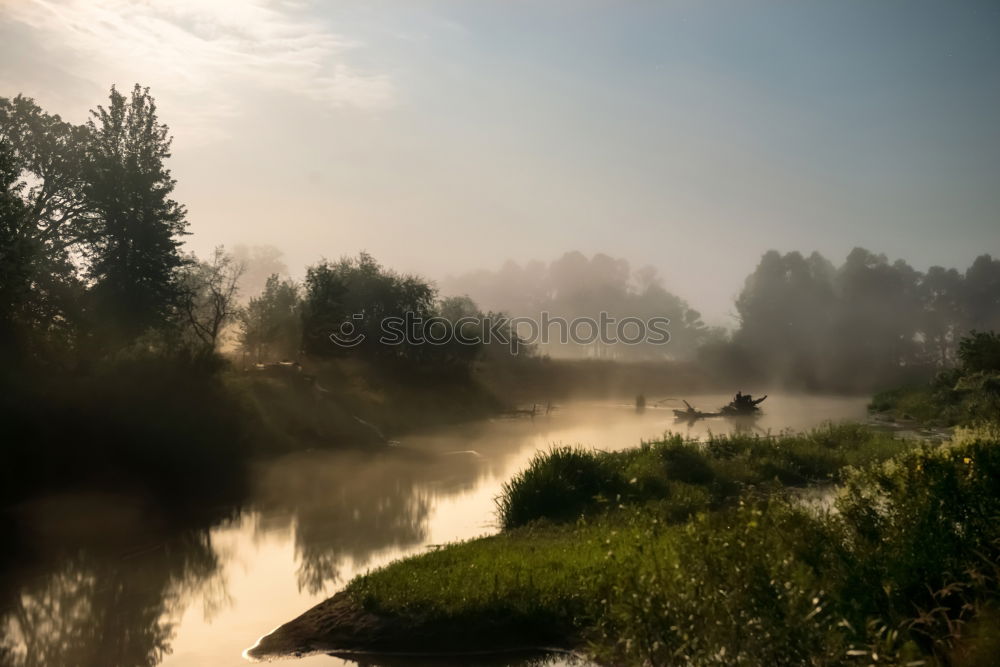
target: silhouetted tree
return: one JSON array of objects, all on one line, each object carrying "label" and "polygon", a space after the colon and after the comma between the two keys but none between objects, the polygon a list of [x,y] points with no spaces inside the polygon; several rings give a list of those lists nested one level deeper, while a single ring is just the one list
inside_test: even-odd
[{"label": "silhouetted tree", "polygon": [[277,274],[272,274],[267,280],[264,288],[259,296],[251,298],[247,306],[241,310],[239,317],[241,329],[240,340],[242,350],[256,362],[271,358],[285,358],[297,356],[302,342],[301,313],[301,304],[298,285],[290,280],[281,280]]},{"label": "silhouetted tree", "polygon": [[92,231],[90,207],[83,194],[82,166],[88,133],[85,128],[74,126],[44,112],[29,98],[18,96],[12,100],[0,97],[0,166],[3,194],[0,235],[0,329],[8,347],[14,344],[23,356],[53,358],[51,353],[39,355],[38,348],[51,339],[65,343],[70,331],[79,321],[79,297],[82,288],[70,255]]},{"label": "silhouetted tree", "polygon": [[1000,335],[996,332],[979,332],[973,331],[970,335],[963,338],[960,342],[958,355],[961,361],[963,370],[968,373],[1000,373]]},{"label": "silhouetted tree", "polygon": [[206,350],[214,352],[225,327],[235,319],[239,311],[237,300],[239,283],[245,268],[220,246],[215,248],[209,261],[201,261],[194,257],[180,270],[180,310],[185,325]]},{"label": "silhouetted tree", "polygon": [[963,277],[956,269],[948,269],[938,266],[932,266],[927,272],[920,283],[922,310],[920,327],[925,348],[925,357],[928,362],[940,366],[947,366],[955,363],[955,348],[963,327]]},{"label": "silhouetted tree", "polygon": [[996,326],[1000,303],[1000,263],[985,255],[978,258],[965,274],[935,266],[924,275],[901,260],[890,263],[886,256],[855,247],[838,270],[815,252],[807,261],[795,252],[783,256],[773,250],[765,254],[736,301],[741,323],[728,350],[713,349],[709,357],[725,361],[741,373],[813,388],[867,390],[917,378],[955,363],[958,340],[974,326]]},{"label": "silhouetted tree", "polygon": [[832,282],[833,267],[816,252],[807,259],[797,252],[782,255],[774,250],[764,254],[755,271],[747,279],[743,290],[735,301],[740,320],[740,328],[735,337],[736,343],[750,353],[749,365],[761,374],[783,376],[795,371],[803,385],[819,384],[821,371],[816,365],[829,339],[835,297]]},{"label": "silhouetted tree", "polygon": [[[401,275],[385,269],[366,253],[362,253],[356,258],[345,258],[335,263],[325,261],[307,269],[303,313],[304,346],[308,352],[322,356],[333,356],[351,351],[371,356],[394,357],[412,357],[419,354],[419,346],[382,344],[383,322],[388,318],[406,318],[408,312],[413,319],[427,320],[435,314],[433,308],[435,292],[430,285],[413,276]],[[347,341],[353,335],[364,336],[356,346],[336,345],[329,337],[336,333],[341,334],[341,340]]]},{"label": "silhouetted tree", "polygon": [[976,258],[965,274],[964,294],[965,326],[967,330],[1000,330],[1000,259],[994,259],[987,253]]},{"label": "silhouetted tree", "polygon": [[176,270],[184,263],[178,248],[186,227],[185,209],[170,197],[175,183],[163,161],[170,156],[170,139],[167,126],[158,122],[155,103],[148,90],[136,85],[127,99],[112,86],[108,107],[99,106],[88,123],[91,134],[87,168],[86,197],[97,216],[96,232],[90,240],[87,250],[91,260],[88,274],[94,285],[92,289],[97,316],[104,331],[128,341],[147,329],[166,325],[180,296]]}]

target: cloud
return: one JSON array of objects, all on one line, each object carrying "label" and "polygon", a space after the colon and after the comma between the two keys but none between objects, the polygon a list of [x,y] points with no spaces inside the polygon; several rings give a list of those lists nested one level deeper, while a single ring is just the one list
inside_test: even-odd
[{"label": "cloud", "polygon": [[238,113],[243,92],[260,91],[301,96],[331,108],[380,109],[393,105],[394,85],[386,74],[365,72],[351,64],[351,56],[364,46],[330,30],[320,19],[309,15],[306,3],[278,0],[0,0],[5,30],[31,28],[34,38],[55,55],[66,74],[106,87],[110,81],[125,87],[136,81],[152,84],[158,99],[182,102],[185,116],[179,124],[209,130],[221,118]]}]

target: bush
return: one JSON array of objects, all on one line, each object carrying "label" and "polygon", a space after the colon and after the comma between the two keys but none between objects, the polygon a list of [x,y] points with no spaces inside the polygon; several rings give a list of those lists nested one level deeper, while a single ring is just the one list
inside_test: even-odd
[{"label": "bush", "polygon": [[545,454],[536,455],[526,469],[504,484],[497,502],[501,524],[506,530],[543,517],[557,521],[575,519],[587,510],[620,494],[623,485],[620,475],[609,465],[609,461],[601,453],[566,447],[555,447]]},{"label": "bush", "polygon": [[647,525],[647,531],[609,565],[610,582],[603,585],[603,608],[591,633],[591,649],[604,661],[615,664],[756,665],[846,664],[991,664],[997,642],[1000,598],[1000,445],[995,441],[976,441],[962,446],[919,450],[869,468],[850,471],[835,514],[816,514],[777,499],[701,515],[674,533],[657,532],[654,522],[636,513],[631,521]]},{"label": "bush", "polygon": [[828,425],[800,435],[788,434],[774,438],[755,435],[712,436],[707,442],[687,441],[675,434],[636,449],[612,452],[557,448],[535,457],[526,469],[504,484],[497,502],[500,523],[505,530],[540,519],[563,522],[627,504],[656,502],[664,514],[674,520],[685,520],[698,511],[721,507],[735,500],[746,489],[778,483],[793,486],[830,481],[846,466],[882,460],[913,446],[909,443],[860,425]]}]

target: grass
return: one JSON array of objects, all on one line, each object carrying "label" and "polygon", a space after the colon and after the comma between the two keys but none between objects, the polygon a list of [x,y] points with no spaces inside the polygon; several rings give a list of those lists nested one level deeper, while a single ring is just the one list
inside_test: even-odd
[{"label": "grass", "polygon": [[776,438],[756,435],[711,436],[706,442],[688,441],[674,434],[660,441],[642,444],[639,448],[612,452],[559,447],[536,456],[526,468],[505,484],[497,501],[499,521],[506,530],[540,519],[567,521],[624,505],[657,501],[659,511],[671,521],[683,521],[697,512],[729,505],[750,489],[772,486],[797,486],[834,481],[845,466],[856,466],[888,458],[912,446],[906,442],[855,424],[829,425],[801,434],[786,434]]},{"label": "grass", "polygon": [[[457,544],[376,570],[351,582],[346,593],[368,611],[429,629],[445,627],[455,637],[490,629],[512,641],[582,646],[606,664],[776,665],[827,664],[991,664],[1000,628],[1000,444],[969,433],[964,443],[935,449],[907,445],[859,427],[831,427],[800,436],[714,439],[702,448],[672,438],[631,451],[608,454],[562,449],[538,459],[508,486],[507,494],[516,507],[522,485],[561,480],[557,470],[570,470],[570,482],[561,482],[576,501],[553,503],[548,517],[536,501],[517,517],[540,515],[497,535]],[[699,510],[679,522],[672,499],[679,489],[703,489],[710,501],[721,477],[741,486],[771,478],[774,472],[787,471],[791,481],[838,478],[845,482],[832,514],[809,509],[779,493],[737,493],[717,509]],[[615,492],[615,502],[588,501],[595,489],[604,498]],[[622,482],[639,491],[616,498]],[[738,479],[736,461],[749,470]]]}]

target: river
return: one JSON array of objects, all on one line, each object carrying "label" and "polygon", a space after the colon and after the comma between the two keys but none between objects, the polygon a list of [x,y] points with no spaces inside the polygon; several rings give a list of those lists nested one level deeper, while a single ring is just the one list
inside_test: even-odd
[{"label": "river", "polygon": [[[493,501],[502,483],[538,452],[562,443],[610,450],[631,447],[671,430],[692,437],[741,429],[763,434],[806,429],[828,420],[864,420],[866,401],[860,397],[771,396],[763,405],[763,415],[746,423],[714,418],[689,424],[675,422],[671,409],[683,405],[670,400],[638,412],[630,402],[572,402],[535,417],[499,418],[408,436],[388,452],[303,452],[257,466],[249,501],[209,527],[181,528],[156,522],[135,499],[95,494],[53,497],[20,507],[20,516],[33,525],[32,558],[13,569],[13,609],[0,609],[0,665],[162,665],[166,667],[228,667],[248,664],[242,654],[257,638],[341,589],[356,574],[448,542],[496,532]],[[297,667],[355,664],[323,655],[290,660]],[[693,405],[708,412],[726,403],[727,396],[690,396]],[[561,665],[566,660],[555,656],[546,664]]]}]

